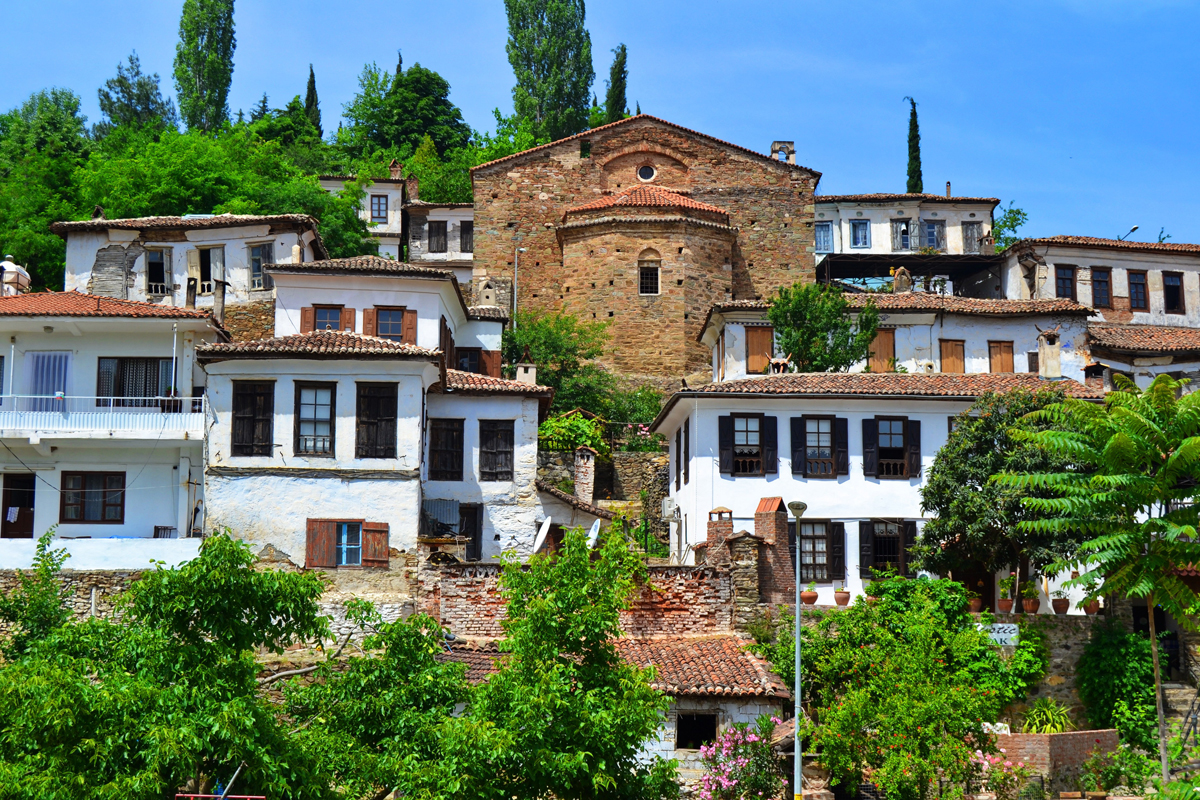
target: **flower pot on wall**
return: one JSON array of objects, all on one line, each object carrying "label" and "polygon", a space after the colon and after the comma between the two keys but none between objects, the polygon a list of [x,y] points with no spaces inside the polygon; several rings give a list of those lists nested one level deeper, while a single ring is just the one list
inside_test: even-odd
[{"label": "flower pot on wall", "polygon": [[982,607],[982,598],[977,597],[969,599],[969,611],[972,613],[977,613],[981,611]]},{"label": "flower pot on wall", "polygon": [[997,602],[997,606],[1000,613],[1008,614],[1012,612],[1014,600],[1010,599],[999,599]]},{"label": "flower pot on wall", "polygon": [[1022,605],[1023,609],[1026,614],[1036,614],[1040,607],[1040,598],[1022,598]]},{"label": "flower pot on wall", "polygon": [[1099,612],[1100,608],[1099,600],[1092,600],[1092,601],[1085,603],[1082,607],[1086,615],[1095,615]]},{"label": "flower pot on wall", "polygon": [[845,590],[837,590],[834,594],[835,603],[839,606],[845,606],[849,603],[851,595],[849,591]]},{"label": "flower pot on wall", "polygon": [[1070,600],[1063,598],[1054,598],[1051,602],[1053,610],[1056,615],[1064,615],[1068,612],[1070,605]]},{"label": "flower pot on wall", "polygon": [[815,605],[818,598],[818,593],[814,591],[802,591],[800,595],[802,603],[805,605]]}]

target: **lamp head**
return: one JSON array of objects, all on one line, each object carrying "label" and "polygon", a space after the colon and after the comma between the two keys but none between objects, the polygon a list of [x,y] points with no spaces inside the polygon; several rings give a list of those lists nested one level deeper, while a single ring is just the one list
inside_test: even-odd
[{"label": "lamp head", "polygon": [[788,509],[792,512],[793,516],[799,519],[804,514],[807,509],[807,504],[801,501],[792,501],[787,504]]},{"label": "lamp head", "polygon": [[1128,233],[1132,233],[1139,229],[1140,225],[1135,225],[1134,226],[1133,225]]}]

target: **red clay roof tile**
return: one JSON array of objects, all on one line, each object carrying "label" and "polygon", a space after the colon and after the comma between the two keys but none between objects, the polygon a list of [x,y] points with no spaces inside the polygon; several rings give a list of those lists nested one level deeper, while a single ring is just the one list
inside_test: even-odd
[{"label": "red clay roof tile", "polygon": [[1096,247],[1123,250],[1153,252],[1168,252],[1188,254],[1200,254],[1200,244],[1176,242],[1142,242],[1082,236],[1064,235],[1027,239],[1022,240],[1011,246],[1009,250],[1020,248],[1027,245],[1050,245]]},{"label": "red clay roof tile", "polygon": [[1108,325],[1100,324],[1089,326],[1088,335],[1092,345],[1113,350],[1146,353],[1162,353],[1200,351],[1200,329],[1190,328],[1143,325]]},{"label": "red clay roof tile", "polygon": [[211,311],[183,307],[153,304],[82,293],[77,291],[42,292],[0,297],[0,316],[49,316],[90,317],[165,318],[211,319]]},{"label": "red clay roof tile", "polygon": [[197,357],[203,361],[263,358],[341,358],[352,359],[363,358],[424,359],[433,360],[442,355],[440,351],[347,331],[320,330],[308,333],[246,341],[197,346]]},{"label": "red clay roof tile", "polygon": [[[1087,399],[1102,399],[1103,390],[1085,385],[1071,379],[1045,380],[1033,373],[982,373],[978,374],[912,373],[794,373],[747,378],[708,384],[685,393],[691,395],[750,394],[774,395],[891,396],[972,398],[988,393],[1001,393],[1020,388],[1031,390],[1059,388],[1071,396]],[[676,397],[686,392],[676,392]]]},{"label": "red clay roof tile", "polygon": [[[447,369],[446,374],[446,382],[451,391],[471,393],[495,393],[547,395],[554,393],[550,386],[533,385],[514,380],[505,379],[452,369]],[[440,382],[430,391],[441,390]]]},{"label": "red clay roof tile", "polygon": [[589,202],[567,209],[565,213],[569,214],[589,211],[623,207],[647,207],[676,208],[700,211],[727,216],[729,212],[718,207],[698,201],[684,195],[653,185],[638,185],[620,191],[614,194],[602,196]]},{"label": "red clay roof tile", "polygon": [[1001,202],[999,198],[981,197],[947,197],[942,195],[932,194],[869,193],[865,194],[829,195],[818,195],[814,197],[815,203],[819,204],[825,202],[863,202],[886,203],[916,200],[924,202],[965,203],[981,203],[995,206]]}]

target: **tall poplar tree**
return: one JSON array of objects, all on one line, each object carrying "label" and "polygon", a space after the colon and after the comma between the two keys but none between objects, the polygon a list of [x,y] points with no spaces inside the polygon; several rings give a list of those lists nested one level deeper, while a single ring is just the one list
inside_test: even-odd
[{"label": "tall poplar tree", "polygon": [[215,131],[229,118],[227,99],[232,76],[235,43],[233,14],[234,0],[184,0],[174,67],[174,74],[181,116],[189,130]]},{"label": "tall poplar tree", "polygon": [[512,91],[516,116],[530,121],[537,136],[554,140],[586,130],[588,124],[590,91],[595,76],[592,66],[590,35],[586,29],[584,0],[505,0],[509,31],[509,39],[506,50],[517,81]]},{"label": "tall poplar tree", "polygon": [[917,110],[915,100],[910,97],[903,98],[910,102],[910,111],[908,141],[908,162],[907,193],[923,194],[923,186],[920,151],[920,139]]},{"label": "tall poplar tree", "polygon": [[613,50],[614,57],[607,86],[606,101],[606,121],[610,123],[618,121],[627,115],[626,89],[627,85],[627,48],[623,43]]},{"label": "tall poplar tree", "polygon": [[305,113],[311,123],[316,130],[319,136],[323,136],[323,131],[321,123],[321,115],[315,80],[315,75],[311,62],[305,102]]}]

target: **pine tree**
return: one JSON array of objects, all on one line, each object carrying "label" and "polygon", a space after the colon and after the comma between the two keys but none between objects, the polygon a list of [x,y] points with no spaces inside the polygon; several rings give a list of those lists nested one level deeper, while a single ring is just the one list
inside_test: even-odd
[{"label": "pine tree", "polygon": [[233,12],[234,0],[184,0],[174,67],[174,74],[181,115],[188,128],[212,133],[229,119],[227,100],[232,76],[235,42]]},{"label": "pine tree", "polygon": [[311,123],[316,130],[319,136],[323,136],[323,131],[321,123],[321,115],[315,80],[315,74],[311,63],[305,102],[305,113]]},{"label": "pine tree", "polygon": [[911,105],[910,113],[908,139],[908,167],[907,192],[917,194],[923,193],[923,187],[920,150],[920,139],[917,110],[915,100],[910,97],[904,97]]},{"label": "pine tree", "polygon": [[516,78],[513,95],[516,116],[531,121],[537,136],[554,140],[572,135],[586,129],[589,117],[589,94],[595,76],[592,65],[590,36],[584,25],[585,11],[583,0],[505,0],[509,32],[506,50]]},{"label": "pine tree", "polygon": [[626,88],[627,84],[627,49],[623,43],[613,50],[614,58],[610,71],[606,99],[607,122],[611,123],[624,118],[627,114]]},{"label": "pine tree", "polygon": [[250,122],[253,123],[267,116],[270,112],[268,96],[265,92],[256,107],[251,110],[250,117]]},{"label": "pine tree", "polygon": [[178,117],[173,101],[162,98],[159,74],[147,75],[142,73],[138,56],[135,51],[128,57],[127,64],[118,64],[116,77],[106,81],[104,87],[98,90],[99,107],[105,119],[92,128],[95,138],[103,138],[114,128],[121,125],[167,127],[175,127],[178,123]]}]

